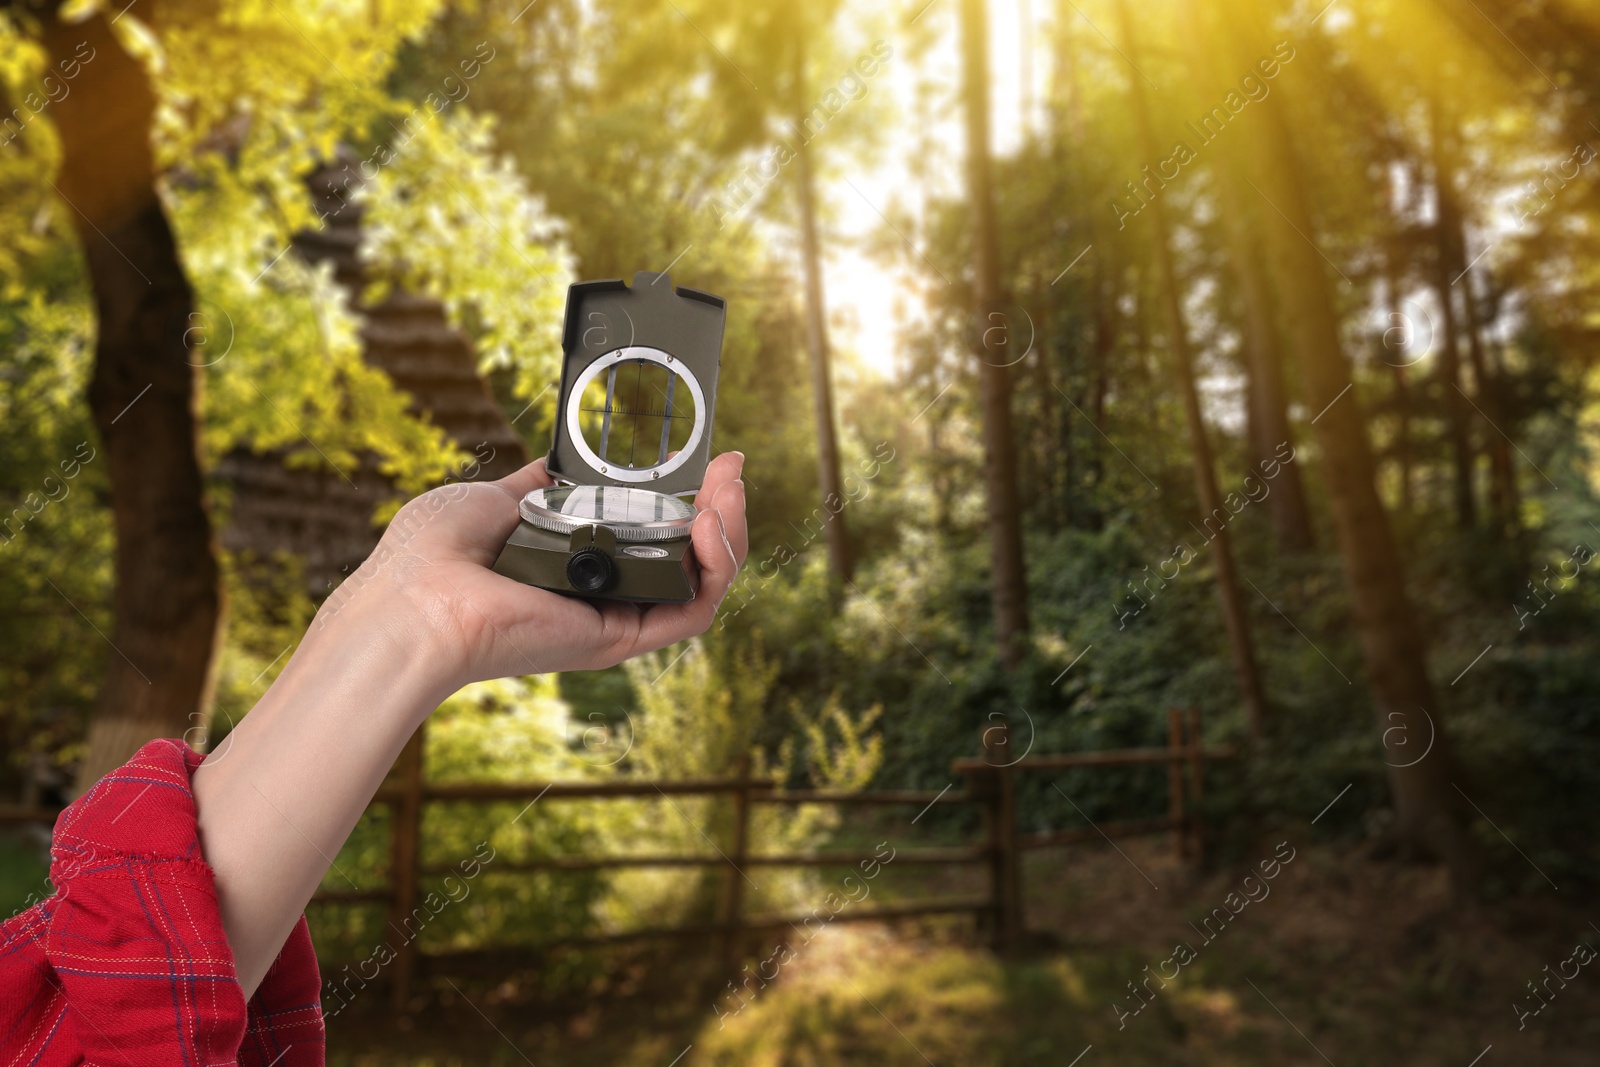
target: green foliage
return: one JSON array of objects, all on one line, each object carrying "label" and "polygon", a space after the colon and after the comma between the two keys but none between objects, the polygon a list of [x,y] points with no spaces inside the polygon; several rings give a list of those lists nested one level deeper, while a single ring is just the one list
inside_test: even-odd
[{"label": "green foliage", "polygon": [[[424,90],[413,100],[392,95],[384,83],[401,43],[420,34],[436,15],[431,4],[355,9],[286,3],[230,3],[216,9],[169,3],[155,26],[129,10],[115,24],[124,46],[147,65],[160,109],[152,135],[169,213],[197,303],[185,330],[201,379],[203,457],[210,464],[233,449],[284,450],[290,466],[333,467],[349,478],[369,456],[403,495],[435,485],[464,456],[438,430],[408,411],[412,401],[362,359],[357,319],[326,268],[312,269],[287,250],[292,233],[320,225],[302,179],[341,144],[370,145],[373,132],[421,112],[417,135],[361,195],[371,226],[365,254],[375,278],[408,280],[440,296],[491,364],[512,367],[524,387],[549,379],[565,276],[549,219],[526,188],[495,156],[486,124],[459,107],[435,120],[450,100]],[[60,150],[45,107],[0,154],[0,335],[12,357],[4,379],[10,507],[19,506],[81,441],[97,448],[83,401],[91,351],[92,319],[71,211],[49,184]],[[0,577],[17,631],[3,674],[8,778],[37,752],[56,766],[73,759],[107,646],[85,620],[108,632],[110,549],[103,462],[87,464],[72,501],[50,504],[0,562]],[[223,655],[219,710],[210,732],[218,738],[262,690],[253,680],[272,659],[254,622],[241,622]],[[43,51],[8,14],[0,14],[0,88],[8,99],[23,100],[46,72]],[[446,181],[459,208],[439,212]],[[289,630],[302,615],[292,611],[274,625]],[[240,605],[255,593],[234,587]]]},{"label": "green foliage", "polygon": [[764,704],[774,674],[770,667],[750,653],[739,654],[731,670],[724,675],[700,638],[677,651],[665,650],[630,661],[624,668],[633,687],[642,723],[648,723],[649,733],[641,737],[631,760],[646,777],[711,777],[731,772],[740,757],[750,750],[753,724],[749,709]]},{"label": "green foliage", "polygon": [[359,201],[370,206],[363,219],[366,242],[362,254],[369,262],[396,266],[395,278],[412,288],[442,298],[456,323],[469,329],[484,368],[513,367],[516,395],[532,400],[559,376],[560,324],[569,274],[555,240],[555,225],[507,159],[496,159],[492,122],[458,106],[440,119],[426,118],[392,164],[382,170]]},{"label": "green foliage", "polygon": [[57,282],[50,294],[36,292],[14,302],[0,303],[0,345],[12,354],[0,375],[0,486],[0,601],[8,606],[0,616],[0,639],[7,651],[0,663],[0,742],[5,754],[0,780],[13,783],[39,761],[38,769],[64,769],[81,751],[86,709],[92,701],[106,657],[115,654],[102,635],[108,631],[112,532],[104,506],[107,489],[106,463],[81,400],[89,369],[83,293],[68,282]]},{"label": "green foliage", "polygon": [[307,594],[301,561],[285,553],[268,561],[222,552],[224,583],[229,592],[224,621],[226,635],[219,651],[214,701],[210,720],[203,729],[193,728],[184,738],[193,746],[213,751],[272,685],[289,661],[315,615],[316,605]]},{"label": "green foliage", "polygon": [[[875,705],[857,717],[853,717],[840,704],[836,694],[831,696],[820,712],[813,718],[804,717],[796,701],[793,707],[802,724],[809,758],[808,777],[828,788],[851,791],[865,788],[882,762],[883,738],[870,732],[881,715],[882,705]],[[833,742],[831,735],[835,731],[839,741]]]},{"label": "green foliage", "polygon": [[[531,860],[597,852],[615,838],[608,811],[593,801],[548,800],[531,805],[523,801],[431,803],[423,810],[421,864],[450,869],[454,875],[424,877],[419,892],[437,892],[451,901],[418,925],[417,941],[424,952],[511,945],[536,945],[560,936],[594,932],[606,883],[604,875],[544,872],[511,874],[504,867]],[[429,721],[424,772],[430,782],[527,782],[606,777],[607,771],[583,760],[584,752],[568,744],[568,712],[550,679],[507,679],[468,687],[447,701]],[[377,908],[321,909],[312,917],[320,951],[330,959],[364,958],[386,934]],[[387,876],[388,816],[369,813],[337,858],[338,867],[323,882],[329,890],[348,890],[345,876],[363,886]]]},{"label": "green foliage", "polygon": [[[451,898],[421,929],[417,942],[425,952],[520,945],[537,946],[560,937],[654,926],[705,916],[727,872],[719,867],[702,872],[650,868],[609,872],[512,872],[514,864],[566,856],[717,854],[707,843],[728,840],[727,798],[671,797],[431,803],[424,810],[421,863],[457,872],[426,877],[422,886]],[[749,743],[776,669],[748,651],[735,651],[725,665],[697,642],[676,663],[663,652],[628,665],[636,709],[609,725],[576,716],[548,676],[471,685],[446,702],[429,721],[424,772],[430,783],[604,781],[625,777],[665,780],[732,776],[741,755],[753,754],[753,774],[790,773],[796,757],[789,746],[772,762]],[[857,717],[832,700],[806,724],[806,762],[813,780],[824,787],[854,788],[870,779],[880,762],[881,739],[872,733],[877,708]],[[752,815],[751,840],[775,851],[815,848],[839,823],[831,806],[758,806]],[[315,909],[312,928],[325,959],[340,961],[363,958],[384,935],[377,907],[337,905]],[[332,892],[367,886],[386,877],[389,825],[385,810],[365,816],[323,883]],[[774,911],[794,906],[810,885],[804,878],[764,874],[749,906]],[[476,858],[482,870],[470,879],[459,873]]]},{"label": "green foliage", "polygon": [[0,917],[9,918],[32,906],[52,892],[48,877],[48,862],[47,849],[36,843],[8,836],[0,839]]},{"label": "green foliage", "polygon": [[[6,144],[0,147],[0,344],[7,357],[0,371],[0,557],[0,641],[7,651],[0,661],[0,781],[13,796],[19,779],[65,770],[81,751],[85,719],[107,656],[116,654],[94,628],[108,632],[112,535],[106,510],[107,468],[83,400],[92,362],[92,311],[68,214],[46,182],[59,154],[47,118],[35,114],[21,128],[7,110]],[[38,92],[47,69],[43,51],[20,31],[8,13],[0,13],[0,99],[23,100]]]}]

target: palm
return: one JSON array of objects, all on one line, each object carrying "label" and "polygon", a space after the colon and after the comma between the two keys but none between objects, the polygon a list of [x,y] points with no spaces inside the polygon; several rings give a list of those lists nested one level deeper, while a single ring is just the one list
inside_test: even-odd
[{"label": "palm", "polygon": [[505,540],[518,523],[517,502],[530,489],[553,484],[541,460],[498,482],[470,484],[431,518],[408,546],[407,590],[450,657],[462,682],[507,675],[603,668],[705,631],[748,551],[740,455],[729,453],[711,461],[695,503],[702,513],[693,526],[694,549],[702,574],[698,596],[687,604],[642,606],[613,601],[591,602],[523,585],[490,570]]}]

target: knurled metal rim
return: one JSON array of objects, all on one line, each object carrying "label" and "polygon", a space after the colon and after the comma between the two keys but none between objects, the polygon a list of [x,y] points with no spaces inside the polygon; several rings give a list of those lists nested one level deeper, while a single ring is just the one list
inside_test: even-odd
[{"label": "knurled metal rim", "polygon": [[[535,527],[559,534],[569,534],[584,527],[604,525],[619,542],[636,543],[673,540],[689,536],[690,530],[698,511],[693,504],[681,501],[692,512],[687,518],[667,519],[649,522],[602,522],[597,520],[570,516],[549,507],[542,502],[542,494],[549,489],[574,489],[582,486],[554,486],[532,490],[519,501],[519,512],[522,518]],[[654,496],[666,496],[649,490],[628,487],[630,491],[649,493]]]}]

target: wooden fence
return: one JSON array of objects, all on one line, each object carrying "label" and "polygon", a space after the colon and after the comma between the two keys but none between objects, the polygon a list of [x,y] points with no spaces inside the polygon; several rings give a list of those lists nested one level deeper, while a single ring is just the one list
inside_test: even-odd
[{"label": "wooden fence", "polygon": [[[746,867],[848,867],[876,858],[873,853],[840,849],[772,854],[751,850],[750,817],[754,805],[835,804],[849,806],[904,806],[924,812],[936,804],[976,805],[983,813],[982,839],[965,845],[895,850],[893,864],[972,865],[988,868],[988,894],[977,898],[943,898],[839,911],[831,921],[878,921],[939,914],[972,914],[1000,952],[1018,947],[1025,927],[1020,861],[1025,850],[1169,832],[1181,861],[1197,865],[1203,858],[1206,838],[1200,813],[1205,761],[1232,757],[1230,748],[1202,749],[1198,712],[1171,710],[1168,746],[1008,759],[1010,736],[1004,723],[986,728],[978,757],[953,760],[950,771],[967,782],[961,790],[841,791],[783,790],[772,780],[750,777],[747,762],[730,778],[668,781],[621,779],[606,782],[428,783],[422,774],[423,729],[405,747],[389,780],[372,801],[391,809],[390,880],[385,886],[359,891],[321,890],[311,903],[389,902],[389,922],[399,931],[418,905],[421,878],[455,872],[455,868],[420,863],[422,810],[430,802],[553,801],[633,797],[728,796],[732,807],[725,840],[713,843],[714,854],[569,856],[496,862],[496,872],[585,871],[630,868],[722,868],[724,872],[715,920],[557,939],[547,945],[594,945],[657,938],[715,938],[731,971],[749,934],[800,926],[808,916],[749,915],[743,905]],[[1039,771],[1154,764],[1168,765],[1169,809],[1165,818],[1114,821],[1072,830],[1024,833],[1019,830],[1016,790],[1018,776]],[[393,949],[391,989],[395,1011],[404,1011],[420,960],[414,938]]]},{"label": "wooden fence", "polygon": [[[966,780],[962,790],[856,791],[783,790],[773,780],[752,778],[746,762],[733,778],[659,781],[622,778],[607,782],[428,783],[423,774],[424,727],[413,736],[372,803],[389,807],[392,817],[388,884],[364,890],[321,890],[312,904],[388,902],[390,923],[399,931],[418,905],[420,879],[455,872],[455,868],[421,863],[422,807],[433,802],[552,801],[630,797],[729,796],[732,806],[728,835],[712,855],[566,856],[496,863],[496,871],[585,871],[647,867],[724,868],[724,877],[715,921],[564,938],[549,945],[592,945],[655,938],[716,938],[727,963],[734,965],[749,934],[801,925],[808,916],[747,915],[743,895],[745,867],[846,867],[877,858],[873,853],[844,850],[773,854],[752,851],[749,830],[753,805],[826,804],[913,807],[923,812],[937,804],[977,805],[983,812],[982,839],[966,845],[896,850],[893,864],[976,865],[988,868],[988,895],[978,898],[943,898],[839,911],[831,921],[879,921],[938,914],[973,914],[998,951],[1017,948],[1024,929],[1021,857],[1026,850],[1170,832],[1177,857],[1193,865],[1202,862],[1206,837],[1200,813],[1205,761],[1233,757],[1231,748],[1201,748],[1199,712],[1172,709],[1167,746],[1008,759],[1010,736],[1003,723],[984,729],[978,757],[953,760],[951,773]],[[1016,790],[1018,776],[1039,771],[1154,764],[1168,766],[1169,809],[1165,818],[1114,821],[1072,830],[1024,833],[1019,830]],[[420,962],[414,938],[395,948],[390,970],[394,1010],[403,1011]],[[0,806],[0,824],[53,823],[57,812],[33,807]]]}]

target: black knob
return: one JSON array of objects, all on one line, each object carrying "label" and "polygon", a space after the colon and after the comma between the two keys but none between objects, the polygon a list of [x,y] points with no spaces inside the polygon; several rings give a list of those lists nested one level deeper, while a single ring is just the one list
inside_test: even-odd
[{"label": "black knob", "polygon": [[603,550],[595,547],[588,547],[573,553],[568,559],[566,573],[570,586],[579,592],[593,594],[601,593],[612,585],[615,575],[614,565],[610,556]]}]

